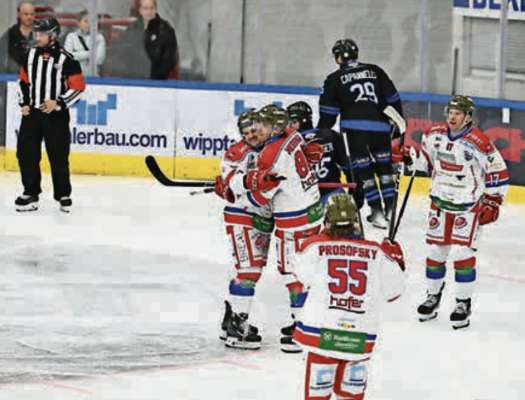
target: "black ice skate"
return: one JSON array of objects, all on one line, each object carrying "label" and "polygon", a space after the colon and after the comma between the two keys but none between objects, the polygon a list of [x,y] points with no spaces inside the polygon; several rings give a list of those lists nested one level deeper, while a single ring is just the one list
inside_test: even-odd
[{"label": "black ice skate", "polygon": [[419,315],[419,321],[423,322],[431,320],[437,317],[438,312],[437,311],[439,307],[445,283],[443,283],[440,289],[438,294],[429,294],[427,291],[427,298],[424,303],[423,303],[418,307],[417,311]]},{"label": "black ice skate", "polygon": [[298,344],[293,341],[293,335],[295,328],[295,322],[290,325],[282,328],[281,330],[280,347],[281,351],[288,353],[298,353],[302,352],[302,348]]},{"label": "black ice skate", "polygon": [[450,318],[452,325],[453,329],[459,329],[468,327],[470,324],[469,316],[471,315],[471,299],[469,298],[464,300],[456,299],[456,305],[454,311],[451,313]]},{"label": "black ice skate", "polygon": [[388,223],[383,212],[381,208],[373,208],[370,215],[367,216],[367,221],[371,223],[375,228],[382,229],[387,229],[388,225]]},{"label": "black ice skate", "polygon": [[25,212],[38,210],[38,203],[39,199],[38,196],[28,195],[23,194],[23,195],[17,197],[15,201],[15,208],[17,212]]},{"label": "black ice skate", "polygon": [[67,197],[61,197],[59,201],[60,206],[60,210],[65,213],[70,213],[72,204],[72,202],[71,198]]},{"label": "black ice skate", "polygon": [[234,313],[229,302],[225,301],[225,314],[221,325],[222,331],[220,339],[225,341],[225,346],[232,348],[256,350],[260,348],[262,339],[260,335],[258,335],[258,330],[256,327],[249,325],[247,321],[248,315],[244,313]]},{"label": "black ice skate", "polygon": [[[225,341],[227,336],[227,324],[230,319],[233,312],[230,303],[227,301],[225,301],[225,312],[222,323],[221,324],[221,332],[219,336],[220,340]],[[252,325],[249,325],[249,333],[254,334],[258,334],[259,331],[258,328]]]}]

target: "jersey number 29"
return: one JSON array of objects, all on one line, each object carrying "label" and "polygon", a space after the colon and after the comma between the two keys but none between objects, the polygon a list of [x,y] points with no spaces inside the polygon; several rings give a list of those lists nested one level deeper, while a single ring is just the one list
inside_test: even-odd
[{"label": "jersey number 29", "polygon": [[368,263],[361,261],[356,261],[345,259],[330,259],[328,262],[328,275],[335,280],[331,281],[328,286],[331,293],[336,294],[343,294],[349,291],[353,294],[359,296],[365,294],[367,287],[367,277],[366,272],[368,268]]},{"label": "jersey number 29", "polygon": [[356,102],[363,101],[371,101],[377,104],[378,100],[377,96],[375,92],[375,85],[371,82],[365,82],[363,83],[357,83],[351,86],[350,89],[351,92],[357,92],[357,96],[355,100]]}]

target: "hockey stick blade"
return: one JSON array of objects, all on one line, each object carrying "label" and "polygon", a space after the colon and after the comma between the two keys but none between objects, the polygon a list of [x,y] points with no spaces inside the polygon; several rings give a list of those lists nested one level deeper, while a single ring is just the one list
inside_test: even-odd
[{"label": "hockey stick blade", "polygon": [[214,183],[209,181],[177,181],[169,179],[162,171],[159,166],[156,160],[153,156],[149,155],[145,157],[145,162],[148,169],[158,182],[165,186],[176,187],[210,187],[214,186]]}]

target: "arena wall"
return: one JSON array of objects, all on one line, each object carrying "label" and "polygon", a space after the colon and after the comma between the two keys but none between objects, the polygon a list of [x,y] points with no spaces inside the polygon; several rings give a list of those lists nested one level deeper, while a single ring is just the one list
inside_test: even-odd
[{"label": "arena wall", "polygon": [[[315,111],[319,90],[311,87],[276,86],[268,85],[213,84],[176,81],[172,82],[136,81],[101,78],[88,78],[88,87],[82,99],[71,111],[72,146],[71,155],[71,169],[73,173],[127,176],[150,176],[143,160],[147,154],[155,155],[165,173],[172,178],[210,180],[217,175],[220,157],[231,143],[239,139],[236,124],[236,116],[247,108],[258,108],[269,103],[285,105],[301,99],[310,103]],[[508,163],[513,186],[509,198],[513,202],[525,203],[525,141],[523,130],[525,123],[525,102],[474,98],[477,106],[476,121],[494,141]],[[423,132],[430,124],[443,120],[443,108],[448,96],[422,93],[401,93],[408,124],[406,143],[417,145]],[[20,122],[17,99],[17,84],[14,76],[3,75],[0,80],[7,83],[6,88],[3,130],[4,138],[0,137],[0,144],[6,147],[0,159],[0,167],[10,171],[18,170],[16,155],[16,137]],[[425,193],[429,183],[423,178],[418,178],[415,191]],[[44,157],[43,169],[48,170],[47,158]]]}]

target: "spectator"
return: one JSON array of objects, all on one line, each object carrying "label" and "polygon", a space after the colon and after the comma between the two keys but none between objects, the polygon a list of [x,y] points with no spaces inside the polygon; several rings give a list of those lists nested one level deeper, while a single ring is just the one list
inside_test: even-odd
[{"label": "spectator", "polygon": [[157,5],[156,0],[140,0],[138,10],[140,15],[134,23],[124,32],[113,53],[114,59],[112,66],[113,74],[121,77],[161,79],[176,79],[178,74],[178,47],[175,32],[169,22],[161,18],[157,13]]},{"label": "spectator", "polygon": [[34,40],[32,30],[33,22],[35,18],[35,9],[31,2],[27,1],[22,1],[17,8],[17,23],[9,28],[4,34],[0,40],[0,54],[3,60],[2,64],[0,68],[3,72],[12,73],[17,73],[23,61],[25,56],[33,44]]},{"label": "spectator", "polygon": [[[80,63],[84,76],[92,75],[90,72],[90,65],[91,49],[92,45],[91,40],[88,12],[84,10],[85,11],[80,12],[77,20],[79,29],[77,31],[69,33],[66,37],[64,48],[73,55],[76,60]],[[106,44],[105,39],[102,34],[97,33],[95,45],[96,47],[96,57],[95,59],[97,67],[94,76],[99,76],[99,70],[105,60],[106,52]]]}]

